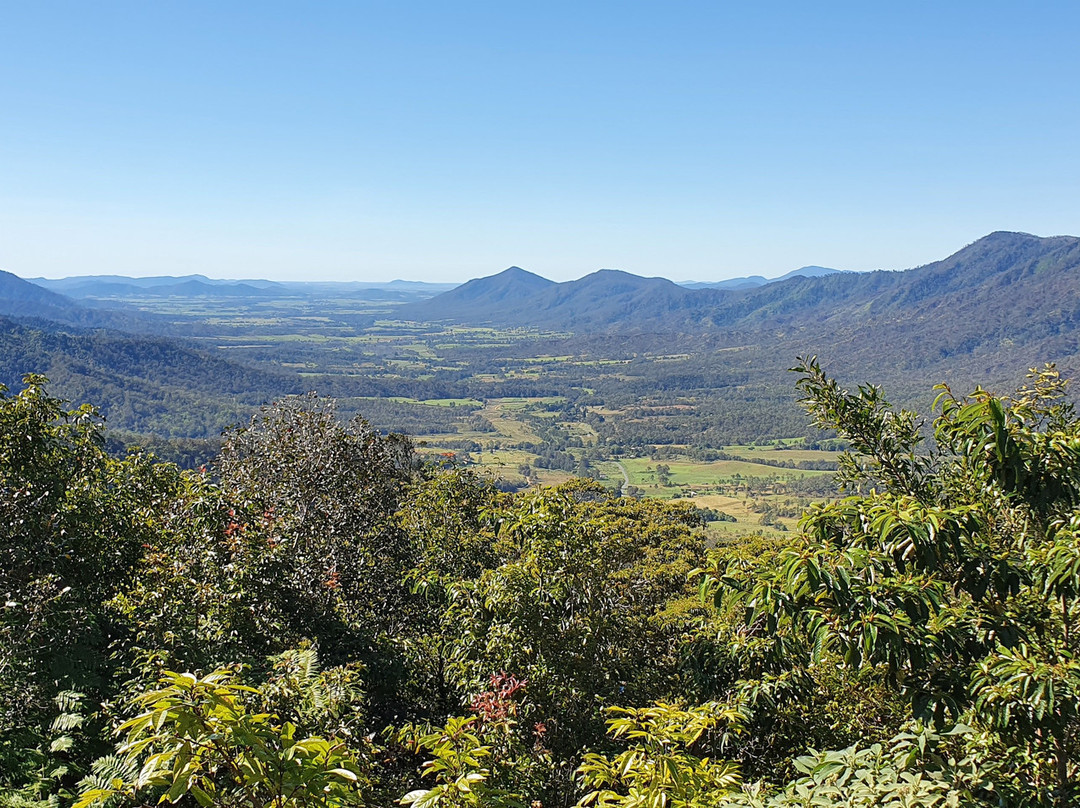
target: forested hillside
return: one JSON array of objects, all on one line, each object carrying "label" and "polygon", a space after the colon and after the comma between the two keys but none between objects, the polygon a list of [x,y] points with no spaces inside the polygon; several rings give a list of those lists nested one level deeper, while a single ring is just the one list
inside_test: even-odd
[{"label": "forested hillside", "polygon": [[33,327],[0,317],[0,383],[14,389],[26,372],[46,375],[68,400],[93,401],[108,412],[112,421],[125,430],[147,436],[168,437],[215,437],[226,427],[247,419],[254,408],[284,394],[301,392],[303,388],[296,376],[243,366],[217,355],[171,339],[128,335],[122,332],[61,329],[48,322]]},{"label": "forested hillside", "polygon": [[459,323],[528,326],[550,330],[696,333],[733,330],[743,332],[800,330],[816,336],[839,330],[893,326],[898,320],[931,339],[977,315],[993,330],[978,341],[997,336],[1003,327],[1020,327],[1025,335],[1041,336],[1070,329],[1080,298],[1075,275],[1080,268],[1080,239],[1073,237],[1040,238],[1029,234],[997,232],[983,238],[941,261],[901,272],[831,273],[816,277],[798,276],[779,282],[746,289],[687,289],[660,278],[643,278],[612,270],[601,270],[574,281],[523,290],[497,308],[485,304],[484,286],[502,284],[502,275],[476,280],[470,297],[456,297],[454,291],[402,308],[401,313],[421,319],[448,319]]},{"label": "forested hillside", "polygon": [[1080,425],[1056,370],[1045,367],[1011,396],[941,392],[930,446],[913,413],[891,409],[874,386],[847,392],[810,359],[799,367],[798,392],[815,425],[836,431],[854,450],[840,465],[847,497],[810,508],[797,536],[782,541],[751,537],[710,549],[702,538],[703,514],[690,504],[620,497],[589,481],[509,495],[467,471],[420,463],[406,438],[381,436],[360,419],[343,425],[327,400],[303,395],[262,409],[246,426],[229,431],[214,463],[191,472],[137,453],[118,460],[103,450],[102,423],[89,407],[68,411],[35,376],[0,400],[0,804],[8,806],[348,806],[768,806],[843,805],[1070,806],[1080,799],[1080,638]]}]

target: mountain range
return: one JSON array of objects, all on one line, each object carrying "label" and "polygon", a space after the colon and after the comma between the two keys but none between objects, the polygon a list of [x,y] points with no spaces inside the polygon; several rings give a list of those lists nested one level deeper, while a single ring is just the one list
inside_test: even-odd
[{"label": "mountain range", "polygon": [[28,279],[35,285],[73,299],[107,301],[112,299],[137,297],[278,298],[289,297],[362,296],[368,299],[418,300],[452,289],[457,284],[431,283],[397,280],[386,282],[279,282],[260,279],[225,280],[195,274],[184,276],[159,276],[135,278],[115,275],[76,276],[58,279],[36,278]]},{"label": "mountain range", "polygon": [[938,319],[959,331],[1000,334],[1017,329],[1024,333],[1056,333],[1068,328],[1080,304],[1080,239],[1067,236],[1043,238],[1021,233],[994,232],[941,261],[905,271],[847,272],[823,270],[797,271],[786,279],[744,288],[688,288],[662,278],[645,278],[614,270],[601,270],[574,281],[555,283],[515,267],[493,276],[477,279],[430,299],[400,307],[398,314],[407,318],[476,324],[529,326],[551,330],[700,332],[709,330],[784,329],[902,322],[910,326]]},{"label": "mountain range", "polygon": [[998,340],[1015,344],[1048,339],[1067,340],[1080,322],[1080,239],[1069,236],[1042,238],[1022,233],[994,232],[938,262],[903,271],[844,272],[808,266],[768,283],[735,288],[687,287],[663,278],[645,278],[617,270],[603,269],[576,280],[557,283],[517,267],[458,286],[396,282],[385,284],[313,284],[260,281],[217,281],[201,276],[145,278],[102,276],[30,282],[0,271],[0,315],[42,319],[79,326],[137,332],[154,332],[153,318],[115,303],[107,311],[101,298],[137,293],[197,297],[208,294],[231,298],[259,299],[266,295],[363,294],[402,301],[394,311],[399,319],[590,333],[671,333],[694,334],[767,331],[777,335],[820,335],[834,341],[841,335],[869,329],[878,337],[896,330],[904,342],[918,335],[938,340],[944,352],[966,351]]},{"label": "mountain range", "polygon": [[140,332],[154,331],[150,319],[134,311],[104,311],[81,303],[66,295],[55,292],[0,269],[0,316],[8,316],[90,328],[107,328],[125,331]]},{"label": "mountain range", "polygon": [[1012,383],[1030,367],[1054,360],[1069,375],[1080,373],[1080,238],[1070,236],[1044,237],[1000,231],[985,236],[944,259],[920,267],[897,271],[804,273],[782,280],[745,288],[689,288],[661,278],[645,278],[605,269],[574,281],[555,284],[519,269],[470,282],[468,300],[452,292],[398,308],[397,317],[475,325],[531,327],[542,331],[601,336],[626,344],[669,345],[699,351],[754,348],[755,361],[781,364],[799,355],[816,354],[842,362],[848,370],[903,385],[923,386],[938,381]]},{"label": "mountain range", "polygon": [[777,278],[768,278],[758,275],[732,278],[716,282],[682,281],[678,285],[692,289],[703,289],[707,288],[720,289],[740,289],[753,288],[798,277],[821,277],[827,275],[847,271],[811,265],[789,272]]}]

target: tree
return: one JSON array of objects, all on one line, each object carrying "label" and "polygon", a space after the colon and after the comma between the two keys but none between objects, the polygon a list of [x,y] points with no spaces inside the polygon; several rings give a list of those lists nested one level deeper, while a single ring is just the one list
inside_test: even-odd
[{"label": "tree", "polygon": [[463,580],[448,589],[449,602],[443,618],[443,634],[454,639],[454,663],[464,690],[476,692],[492,673],[501,671],[529,680],[528,705],[534,718],[548,725],[546,741],[557,759],[575,760],[581,747],[603,737],[602,706],[625,703],[641,704],[668,694],[679,664],[680,615],[667,619],[668,601],[688,595],[686,575],[703,560],[703,544],[690,530],[703,522],[693,506],[613,497],[596,482],[578,481],[505,500],[490,512],[501,562],[472,580]]},{"label": "tree", "polygon": [[8,748],[35,748],[47,738],[55,698],[71,689],[85,694],[89,703],[99,703],[111,675],[110,645],[121,630],[104,604],[124,586],[152,533],[152,511],[175,487],[176,473],[139,454],[118,461],[105,453],[101,418],[93,408],[66,409],[64,402],[48,394],[44,377],[27,375],[24,389],[13,397],[0,385],[0,773],[0,787],[18,780],[19,764],[5,759]]},{"label": "tree", "polygon": [[329,638],[327,632],[384,630],[393,634],[397,609],[403,593],[401,579],[411,557],[411,550],[393,519],[405,486],[413,476],[412,444],[400,436],[382,437],[359,417],[344,425],[336,419],[333,403],[310,395],[283,400],[261,410],[248,426],[227,435],[217,466],[224,492],[238,505],[271,518],[270,539],[289,563],[274,570],[282,596],[288,597],[292,631],[301,636]]},{"label": "tree", "polygon": [[416,747],[430,752],[433,757],[424,763],[422,775],[436,779],[432,788],[413,790],[402,797],[399,803],[417,808],[450,808],[474,806],[478,808],[524,808],[525,802],[518,793],[492,783],[492,766],[499,761],[493,760],[492,748],[482,736],[482,728],[477,717],[451,717],[444,727],[423,735],[416,740]]},{"label": "tree", "polygon": [[1032,370],[1030,385],[1005,398],[979,389],[965,398],[940,387],[934,449],[922,450],[919,420],[913,413],[891,409],[877,388],[865,386],[847,393],[811,359],[798,367],[805,404],[819,426],[833,428],[856,450],[841,463],[843,480],[857,493],[811,509],[803,518],[801,538],[762,564],[716,570],[709,581],[718,602],[745,608],[746,624],[759,631],[775,666],[756,686],[784,681],[783,657],[812,666],[834,659],[853,671],[878,671],[908,698],[913,717],[942,722],[962,720],[977,730],[971,743],[981,745],[983,760],[1008,760],[1008,775],[996,788],[1009,804],[1071,805],[1076,798],[1080,693],[1080,647],[1075,626],[1080,604],[1080,428],[1056,369]]},{"label": "tree", "polygon": [[264,667],[267,658],[312,642],[330,667],[356,662],[367,666],[368,689],[395,688],[400,674],[394,647],[408,620],[406,574],[413,560],[413,546],[394,516],[415,472],[408,441],[382,437],[359,419],[347,425],[337,421],[332,405],[310,395],[266,406],[248,427],[227,434],[219,462],[207,473],[183,473],[173,497],[159,507],[155,529],[129,586],[111,602],[130,628],[132,639],[119,650],[137,679],[155,678],[162,667],[204,671],[236,663]]},{"label": "tree", "polygon": [[578,770],[583,786],[588,790],[577,805],[604,808],[705,808],[722,804],[725,797],[741,783],[738,766],[728,761],[711,759],[695,753],[694,748],[706,733],[738,733],[744,717],[739,711],[720,704],[705,704],[690,709],[663,702],[646,707],[633,709],[612,708],[607,722],[610,736],[632,742],[630,748],[613,756],[588,753]]}]

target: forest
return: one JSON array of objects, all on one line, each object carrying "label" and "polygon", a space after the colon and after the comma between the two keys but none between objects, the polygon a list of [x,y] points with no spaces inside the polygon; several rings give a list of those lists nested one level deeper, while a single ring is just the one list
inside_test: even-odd
[{"label": "forest", "polygon": [[[400,435],[384,434],[359,417],[342,420],[331,398],[300,394],[262,407],[245,423],[226,431],[212,460],[188,470],[139,450],[117,456],[98,412],[87,404],[71,410],[37,374],[0,399],[0,806],[20,806],[446,806],[688,808],[720,806],[1069,806],[1080,800],[1080,631],[1080,424],[1057,369],[1046,365],[1008,395],[938,387],[933,413],[891,407],[878,386],[843,387],[812,358],[799,361],[795,388],[811,424],[849,447],[836,461],[838,494],[809,506],[792,534],[706,541],[706,512],[687,501],[629,497],[587,478],[521,491],[504,491],[466,466],[435,462]],[[665,461],[653,473],[670,478],[677,467]]]}]

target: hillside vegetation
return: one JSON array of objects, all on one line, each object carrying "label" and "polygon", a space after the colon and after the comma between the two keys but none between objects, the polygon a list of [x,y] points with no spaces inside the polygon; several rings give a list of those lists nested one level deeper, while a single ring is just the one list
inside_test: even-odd
[{"label": "hillside vegetation", "polygon": [[300,396],[262,409],[246,426],[229,431],[214,463],[188,472],[137,453],[117,460],[104,451],[101,422],[90,407],[66,411],[36,376],[0,399],[0,755],[0,804],[14,806],[251,805],[747,806],[846,805],[1066,806],[1076,804],[1080,753],[1080,637],[1080,426],[1056,369],[1044,368],[1008,398],[978,390],[965,399],[943,388],[929,446],[914,413],[892,409],[874,386],[847,393],[811,359],[799,368],[798,390],[815,424],[838,432],[853,448],[839,463],[847,497],[811,507],[791,540],[749,538],[708,550],[701,532],[704,514],[689,504],[620,497],[587,480],[515,495],[502,493],[467,471],[420,463],[405,438],[383,438],[360,419],[342,425],[327,400]]}]

